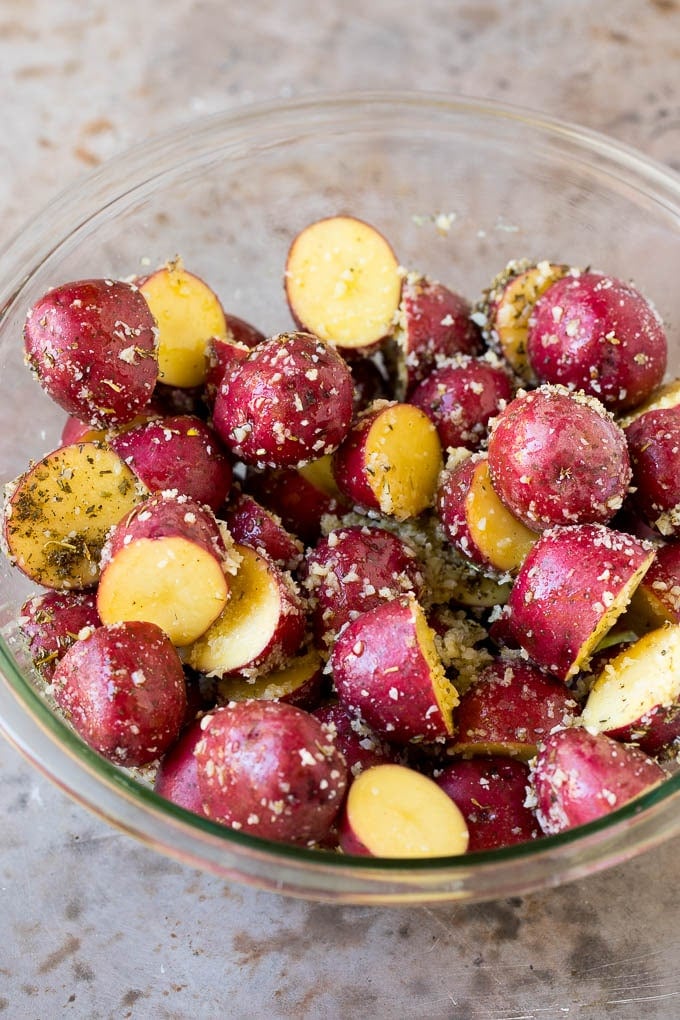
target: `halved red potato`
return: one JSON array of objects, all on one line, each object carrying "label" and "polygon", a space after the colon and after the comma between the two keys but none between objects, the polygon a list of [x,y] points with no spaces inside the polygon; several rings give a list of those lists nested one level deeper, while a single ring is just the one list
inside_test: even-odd
[{"label": "halved red potato", "polygon": [[349,623],[337,638],[331,657],[331,670],[339,699],[351,715],[358,715],[377,733],[391,742],[403,744],[413,741],[441,741],[451,737],[454,730],[452,713],[459,701],[456,689],[448,679],[436,648],[434,631],[428,626],[424,613],[414,597],[402,596],[397,599],[381,603]]},{"label": "halved red potato", "polygon": [[339,490],[331,469],[331,456],[327,455],[296,468],[274,470],[250,474],[246,482],[248,488],[265,507],[279,516],[284,526],[307,545],[314,545],[321,533],[321,522],[324,515],[342,514],[350,509],[350,505]]},{"label": "halved red potato", "polygon": [[396,762],[399,755],[397,750],[371,730],[360,718],[350,716],[343,705],[335,700],[321,705],[313,710],[312,714],[333,733],[336,745],[341,752],[348,766],[348,778],[350,782],[363,771],[376,765]]},{"label": "halved red potato", "polygon": [[614,739],[636,744],[649,755],[656,755],[680,737],[680,624],[668,624],[646,634],[635,642],[628,645],[607,663],[592,687],[582,713],[582,723],[590,732],[604,733]]},{"label": "halved red potato", "polygon": [[633,487],[631,497],[632,505],[645,522],[658,533],[667,538],[677,538],[680,534],[680,405],[649,411],[636,418],[625,430],[631,463]]},{"label": "halved red potato", "polygon": [[561,832],[604,816],[663,781],[667,777],[660,765],[638,748],[622,744],[602,734],[593,734],[581,727],[572,727],[550,734],[542,744],[532,764],[530,782],[536,806],[536,815],[543,832],[549,835]]},{"label": "halved red potato", "polygon": [[155,624],[144,621],[131,621],[96,628],[71,646],[57,665],[52,680],[52,690],[57,703],[85,742],[105,757],[119,765],[140,766],[159,758],[177,739],[185,717],[187,702],[184,674],[179,656],[167,636]]},{"label": "halved red potato", "polygon": [[227,313],[225,317],[228,335],[211,337],[207,346],[207,356],[208,364],[204,387],[204,397],[209,407],[212,408],[218,392],[227,371],[236,367],[248,354],[250,350],[266,339],[265,335],[252,325],[239,317]]},{"label": "halved red potato", "polygon": [[375,401],[353,424],[346,438],[333,455],[333,472],[340,491],[352,502],[370,510],[377,510],[400,521],[417,516],[433,502],[442,461],[441,444],[435,427],[425,413],[412,405],[397,402]]},{"label": "halved red potato", "polygon": [[190,667],[208,675],[221,677],[236,673],[252,677],[283,666],[300,649],[306,629],[305,607],[290,575],[278,568],[273,561],[245,545],[236,544],[234,548],[240,559],[238,570],[229,581],[230,597],[213,623],[186,649],[185,658]]},{"label": "halved red potato", "polygon": [[290,310],[298,327],[311,333],[345,351],[365,351],[392,332],[394,319],[400,302],[401,280],[397,258],[385,238],[371,225],[350,216],[332,216],[308,225],[295,238],[288,252],[285,273],[285,289]]},{"label": "halved red potato", "polygon": [[654,560],[654,549],[650,544],[602,525],[583,524],[557,527],[544,532],[524,560],[504,610],[504,625],[510,637],[541,667],[562,680],[567,680],[586,667],[593,652],[627,606],[637,586]]},{"label": "halved red potato", "polygon": [[60,447],[33,465],[21,476],[6,487],[3,514],[2,542],[10,562],[37,583],[45,587],[63,589],[79,589],[94,586],[99,578],[99,558],[106,537],[111,528],[147,495],[147,491],[119,456],[105,445],[92,442]]},{"label": "halved red potato", "polygon": [[654,561],[633,594],[627,617],[636,629],[641,632],[659,627],[666,623],[680,624],[680,544],[670,542],[656,546]]},{"label": "halved red potato", "polygon": [[579,714],[578,706],[571,693],[561,681],[546,675],[535,666],[517,657],[496,660],[483,669],[478,678],[462,695],[455,713],[456,734],[451,752],[464,755],[504,755],[528,760],[536,754],[537,745],[557,726],[565,726]]},{"label": "halved red potato", "polygon": [[407,399],[412,391],[444,360],[458,354],[475,355],[482,350],[482,339],[479,327],[471,318],[472,308],[467,299],[438,282],[416,272],[410,272],[404,277],[393,345],[389,357],[395,395],[400,400]]},{"label": "halved red potato", "polygon": [[414,770],[398,764],[381,764],[363,771],[350,785],[340,825],[340,846],[345,854],[393,858],[418,858],[451,856],[466,853],[470,837],[463,814],[447,794],[430,778]]},{"label": "halved red potato", "polygon": [[342,803],[347,783],[346,765],[328,730],[310,714],[283,702],[251,700],[217,708],[202,721],[203,736],[195,748],[199,785],[205,813],[213,820],[267,839],[302,844],[319,843],[327,837]]},{"label": "halved red potato", "polygon": [[350,372],[344,360],[336,351],[310,334],[298,332],[279,334],[258,345],[223,382],[213,408],[213,423],[224,443],[243,461],[261,468],[295,467],[333,452],[347,434],[352,416],[353,384]]},{"label": "halved red potato", "polygon": [[50,680],[58,662],[69,648],[85,630],[99,626],[101,622],[96,607],[96,594],[92,591],[62,591],[52,590],[31,597],[22,606],[19,620],[21,632],[26,639],[33,664],[44,679]]},{"label": "halved red potato", "polygon": [[216,511],[222,506],[232,484],[232,464],[217,434],[209,425],[192,415],[176,415],[170,417],[156,418],[111,437],[108,443],[149,490],[175,490]]},{"label": "halved red potato", "polygon": [[50,397],[70,414],[96,428],[105,428],[131,421],[149,402],[157,379],[156,323],[142,295],[133,284],[103,279],[90,279],[64,284],[47,292],[29,311],[24,328],[25,361]]},{"label": "halved red potato", "polygon": [[526,527],[501,501],[491,483],[487,453],[478,453],[459,460],[441,474],[436,500],[438,515],[447,538],[466,558],[486,571],[498,575],[516,573],[538,536],[537,532]]},{"label": "halved red potato", "polygon": [[644,402],[638,404],[632,409],[617,418],[620,425],[624,430],[641,415],[653,410],[662,410],[668,408],[680,406],[680,378],[674,378],[656,388]]},{"label": "halved red potato", "polygon": [[522,392],[492,421],[488,446],[490,476],[495,491],[511,512],[529,528],[538,531],[556,524],[587,523],[607,523],[622,505],[631,479],[631,472],[625,435],[612,417],[594,397],[573,393],[563,387],[546,385],[527,393]]},{"label": "halved red potato", "polygon": [[102,552],[97,604],[101,619],[106,624],[136,620],[150,621],[161,627],[176,646],[188,645],[202,635],[220,614],[229,599],[230,589],[226,574],[235,570],[238,559],[225,544],[225,538],[210,510],[185,496],[171,491],[153,494],[145,503],[128,514],[113,529]]},{"label": "halved red potato", "polygon": [[383,528],[356,525],[332,530],[308,552],[303,566],[304,576],[303,585],[311,597],[313,630],[318,641],[331,644],[345,623],[381,603],[410,592],[421,594],[423,579],[415,552],[404,540]]},{"label": "halved red potato", "polygon": [[527,357],[527,341],[529,321],[537,300],[554,283],[570,271],[566,266],[543,261],[534,264],[526,260],[512,260],[495,278],[485,292],[482,302],[474,317],[480,321],[483,336],[492,348],[502,355],[520,378],[527,382],[533,381],[533,373]]},{"label": "halved red potato", "polygon": [[600,273],[586,272],[567,276],[551,285],[534,305],[527,340],[527,353],[532,369],[541,382],[561,384],[597,397],[608,409],[624,412],[647,399],[664,378],[667,358],[667,341],[660,316],[638,290],[628,283]]},{"label": "halved red potato", "polygon": [[409,396],[409,402],[422,409],[435,423],[443,449],[462,447],[475,450],[480,447],[487,434],[487,427],[491,418],[499,413],[514,396],[514,387],[506,370],[495,364],[488,358],[459,357],[435,369],[421,381]]},{"label": "halved red potato", "polygon": [[324,680],[323,675],[325,662],[317,650],[310,648],[302,651],[282,666],[251,679],[240,676],[231,676],[217,681],[218,703],[226,703],[251,699],[282,701],[308,711],[313,711],[319,704]]},{"label": "halved red potato", "polygon": [[249,494],[236,491],[223,513],[223,518],[235,542],[248,546],[269,557],[279,566],[286,570],[295,570],[301,563],[304,553],[304,546],[299,539],[284,528],[281,518],[261,505]]},{"label": "halved red potato", "polygon": [[181,259],[177,258],[138,281],[139,288],[158,326],[158,377],[161,382],[171,386],[186,388],[202,385],[207,373],[207,347],[211,337],[227,337],[227,326],[224,312],[218,297],[204,280],[185,269]]},{"label": "halved red potato", "polygon": [[529,778],[529,766],[523,762],[499,756],[490,756],[456,760],[434,776],[435,782],[452,800],[463,814],[469,833],[468,852],[499,848],[539,838],[543,835],[533,812],[526,804],[526,794]]},{"label": "halved red potato", "polygon": [[197,743],[202,739],[203,733],[199,719],[185,729],[162,757],[159,763],[154,780],[154,789],[156,793],[182,807],[204,817],[201,794],[198,784],[198,769],[194,751]]}]

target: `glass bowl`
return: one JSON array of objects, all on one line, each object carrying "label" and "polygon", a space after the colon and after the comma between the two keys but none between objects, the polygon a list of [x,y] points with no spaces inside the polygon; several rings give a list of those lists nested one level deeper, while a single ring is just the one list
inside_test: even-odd
[{"label": "glass bowl", "polygon": [[[274,334],[291,326],[281,284],[285,254],[293,234],[314,219],[342,211],[364,218],[382,230],[405,265],[422,270],[474,299],[507,260],[523,256],[598,268],[633,281],[653,300],[672,333],[671,372],[680,370],[680,288],[676,285],[680,239],[680,177],[635,152],[591,132],[513,108],[445,96],[390,93],[343,96],[278,103],[211,117],[131,150],[61,195],[20,233],[0,258],[0,478],[7,481],[57,443],[64,416],[43,394],[22,363],[21,329],[27,308],[51,285],[91,275],[121,277],[143,272],[177,254],[218,291],[227,310]],[[600,821],[561,835],[507,849],[444,859],[405,861],[345,857],[272,844],[211,824],[159,798],[145,785],[91,752],[51,710],[37,688],[15,632],[18,607],[35,588],[3,560],[0,564],[0,728],[15,746],[63,789],[110,822],[162,852],[223,877],[302,897],[348,903],[398,903],[443,900],[475,901],[515,895],[574,879],[625,860],[680,831],[680,775]]]}]

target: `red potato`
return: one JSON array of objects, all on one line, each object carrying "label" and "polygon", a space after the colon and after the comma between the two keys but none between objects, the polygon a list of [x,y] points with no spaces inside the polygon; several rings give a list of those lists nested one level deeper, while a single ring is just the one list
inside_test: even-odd
[{"label": "red potato", "polygon": [[676,538],[680,536],[680,405],[663,409],[651,410],[638,417],[625,431],[631,462],[633,488],[631,500],[634,507],[648,525],[666,538]]},{"label": "red potato", "polygon": [[582,713],[582,723],[590,732],[601,733],[620,741],[637,744],[642,750],[651,755],[660,753],[680,737],[680,624],[668,624],[645,635],[633,643],[626,646],[606,664],[591,689]]},{"label": "red potato", "polygon": [[216,433],[209,425],[192,415],[177,415],[152,420],[110,438],[109,444],[149,490],[175,490],[216,511],[222,506],[230,489],[232,481],[232,465]]},{"label": "red potato", "polygon": [[238,561],[225,544],[225,539],[211,511],[185,496],[169,491],[154,494],[142,505],[124,517],[109,535],[101,556],[101,574],[97,596],[98,611],[103,622],[109,625],[120,621],[145,620],[155,623],[163,629],[176,646],[188,645],[202,635],[220,614],[227,603],[231,591],[225,574],[234,570]]},{"label": "red potato", "polygon": [[300,565],[304,554],[304,547],[301,541],[285,529],[280,518],[257,502],[253,497],[243,492],[236,492],[223,513],[223,518],[235,542],[248,546],[269,557],[282,569],[293,571]]},{"label": "red potato", "polygon": [[666,543],[656,546],[654,561],[633,594],[627,617],[633,626],[639,633],[662,626],[665,623],[680,624],[680,544]]},{"label": "red potato", "polygon": [[85,742],[103,756],[119,765],[140,766],[159,758],[177,739],[185,716],[187,703],[184,673],[177,651],[160,628],[151,622],[131,621],[98,628],[71,646],[58,664],[53,676],[52,685],[55,700]]},{"label": "red potato", "polygon": [[154,780],[154,789],[156,793],[189,811],[204,817],[201,794],[198,783],[198,768],[194,753],[196,745],[202,738],[203,734],[200,721],[196,721],[185,729],[162,757],[159,763]]},{"label": "red potato", "polygon": [[324,684],[324,669],[325,663],[320,654],[314,649],[306,649],[291,659],[280,668],[272,670],[251,680],[240,676],[228,677],[218,682],[218,703],[226,703],[252,699],[281,701],[311,712],[319,705]]},{"label": "red potato", "polygon": [[233,368],[248,355],[250,350],[266,339],[265,335],[252,325],[239,317],[227,313],[225,317],[228,334],[224,337],[210,337],[207,348],[207,356],[208,364],[205,381],[205,397],[211,409],[227,370]]},{"label": "red potato", "polygon": [[52,590],[32,597],[23,604],[20,615],[20,629],[28,643],[29,652],[34,665],[44,680],[50,681],[58,662],[85,629],[98,627],[101,623],[96,607],[96,597],[94,591],[76,592]]},{"label": "red potato", "polygon": [[511,513],[495,492],[490,480],[488,457],[484,452],[461,459],[441,475],[436,499],[437,513],[447,538],[462,555],[475,565],[496,576],[516,573],[538,536]]},{"label": "red potato", "polygon": [[186,661],[193,668],[210,676],[224,677],[230,674],[240,674],[251,678],[282,667],[301,648],[306,628],[305,606],[289,574],[277,567],[273,561],[243,544],[233,547],[241,560],[238,569],[230,581],[230,598],[212,624],[186,650]]},{"label": "red potato", "polygon": [[404,766],[396,764],[382,764],[362,772],[350,786],[340,825],[340,846],[345,854],[392,858],[415,858],[452,856],[466,853],[470,837],[463,814],[443,790],[430,778]]},{"label": "red potato", "polygon": [[345,352],[369,350],[392,331],[401,293],[401,278],[396,256],[383,236],[371,225],[350,216],[335,216],[320,220],[307,226],[296,236],[288,252],[285,273],[285,290],[291,313],[298,327],[311,333]]},{"label": "red potato", "polygon": [[514,396],[514,388],[506,371],[488,360],[479,358],[460,357],[454,361],[431,372],[410,394],[409,402],[424,411],[435,425],[443,448],[464,447],[471,450],[478,449],[486,437],[488,424],[491,418],[499,413]]},{"label": "red potato", "polygon": [[518,574],[505,609],[504,626],[509,636],[542,668],[562,680],[567,680],[586,667],[593,652],[627,606],[637,586],[653,561],[654,551],[650,544],[600,525],[559,526],[544,532],[527,556]]},{"label": "red potato", "polygon": [[322,519],[325,515],[339,515],[350,510],[351,505],[340,492],[332,472],[330,455],[319,458],[299,468],[284,469],[249,475],[246,482],[248,488],[263,505],[280,517],[284,526],[307,545],[313,545],[321,535]]},{"label": "red potato", "polygon": [[11,563],[37,583],[45,587],[61,589],[81,589],[94,586],[98,582],[100,553],[109,530],[147,495],[147,491],[113,450],[99,443],[81,443],[59,448],[47,455],[6,487],[2,527],[3,547]]},{"label": "red potato", "polygon": [[549,836],[605,816],[664,780],[667,776],[660,765],[639,749],[621,744],[602,734],[592,734],[582,727],[572,727],[551,734],[541,746],[532,766],[530,781],[536,804],[536,815],[543,832]]},{"label": "red potato", "polygon": [[655,411],[680,406],[680,378],[674,378],[656,388],[644,402],[638,404],[626,413],[618,416],[617,420],[624,430],[638,418],[649,411]]},{"label": "red potato", "polygon": [[347,437],[334,454],[332,463],[334,476],[340,490],[348,500],[369,510],[377,510],[400,521],[415,517],[432,504],[442,463],[442,451],[436,428],[424,412],[412,405],[394,402],[376,401],[354,423]]},{"label": "red potato", "polygon": [[527,354],[527,345],[529,321],[535,305],[540,296],[559,279],[570,271],[566,266],[543,261],[534,264],[528,260],[513,260],[494,278],[473,318],[480,322],[483,336],[492,349],[503,356],[515,373],[526,382],[535,381]]},{"label": "red potato", "polygon": [[530,768],[523,762],[498,756],[455,761],[435,776],[435,782],[452,799],[464,816],[469,834],[468,852],[494,849],[540,838],[543,834],[532,811],[525,803]]},{"label": "red potato", "polygon": [[483,669],[478,678],[462,695],[455,714],[456,736],[451,752],[463,755],[506,755],[528,760],[536,753],[537,746],[555,727],[567,725],[579,714],[578,706],[571,693],[562,682],[541,672],[538,668],[520,658],[496,660]]},{"label": "red potato", "polygon": [[492,423],[488,446],[490,478],[495,491],[511,512],[530,529],[539,531],[557,524],[586,523],[607,523],[622,505],[632,475],[624,433],[600,403],[592,397],[573,393],[560,386],[543,386],[535,390],[518,395]]},{"label": "red potato", "polygon": [[411,592],[419,596],[423,587],[423,579],[414,550],[395,534],[383,528],[357,525],[333,530],[308,552],[304,565],[304,586],[310,596],[313,628],[317,641],[331,644],[345,623],[383,602]]},{"label": "red potato", "polygon": [[266,839],[307,845],[321,842],[327,837],[342,803],[347,784],[346,765],[329,732],[317,719],[302,710],[281,702],[250,700],[218,708],[203,720],[203,737],[195,749],[199,785],[205,813],[215,821]]},{"label": "red potato", "polygon": [[350,782],[362,772],[377,765],[397,762],[399,752],[376,734],[358,718],[349,715],[343,705],[338,702],[329,702],[316,708],[312,713],[334,736],[336,745],[342,754],[348,767],[348,777]]},{"label": "red potato", "polygon": [[308,333],[287,333],[275,336],[256,347],[223,382],[213,410],[213,423],[222,440],[233,453],[245,462],[260,467],[284,468],[302,465],[334,451],[347,434],[351,422],[353,385],[349,369],[339,354]]},{"label": "red potato", "polygon": [[331,656],[331,670],[339,699],[351,715],[358,716],[379,735],[396,744],[405,744],[411,741],[445,741],[453,735],[452,713],[458,702],[458,693],[446,676],[435,642],[435,636],[415,598],[404,596],[382,603],[351,621],[337,638]]},{"label": "red potato", "polygon": [[227,336],[227,328],[225,315],[218,297],[205,281],[184,268],[181,259],[177,258],[138,281],[140,290],[158,326],[158,380],[171,387],[190,388],[204,384],[207,371],[207,349],[210,338]]},{"label": "red potato", "polygon": [[130,422],[149,403],[158,373],[156,347],[157,333],[155,321],[143,297],[135,286],[121,281],[92,279],[68,283],[50,290],[29,311],[23,332],[26,362],[48,395],[70,414],[99,429]]},{"label": "red potato", "polygon": [[527,341],[528,359],[539,381],[561,384],[597,397],[608,409],[621,412],[634,407],[647,398],[663,379],[667,360],[667,342],[660,316],[639,292],[629,284],[601,273],[586,272],[576,276],[567,276],[553,284],[537,301],[532,312]]},{"label": "red potato", "polygon": [[391,358],[395,394],[399,400],[409,399],[412,392],[443,360],[458,355],[475,355],[482,351],[482,339],[479,327],[471,318],[472,308],[468,300],[440,283],[418,273],[410,272],[404,278]]}]

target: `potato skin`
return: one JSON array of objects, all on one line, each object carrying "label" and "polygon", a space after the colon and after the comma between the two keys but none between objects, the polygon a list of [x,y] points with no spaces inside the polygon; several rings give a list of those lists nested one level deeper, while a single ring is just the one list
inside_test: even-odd
[{"label": "potato skin", "polygon": [[632,504],[647,524],[664,537],[674,539],[680,535],[680,406],[647,411],[637,418],[625,429],[632,469],[633,492],[631,496]]},{"label": "potato skin", "polygon": [[223,518],[235,542],[248,546],[272,559],[276,565],[286,570],[293,571],[299,566],[304,554],[304,547],[301,541],[285,529],[279,517],[268,510],[249,494],[242,492],[236,492],[223,514]]},{"label": "potato skin", "polygon": [[44,679],[50,681],[58,662],[77,639],[80,632],[86,628],[94,628],[101,625],[96,606],[96,593],[92,591],[81,592],[52,590],[29,598],[21,608],[20,621],[21,632],[28,641],[30,654],[36,668]]},{"label": "potato skin", "polygon": [[104,428],[129,422],[149,403],[155,384],[158,372],[156,354],[157,333],[155,321],[142,295],[134,285],[120,281],[92,279],[64,284],[49,291],[30,310],[24,328],[25,360],[50,397],[68,412],[96,428]]},{"label": "potato skin", "polygon": [[335,450],[347,433],[352,418],[353,384],[349,369],[340,354],[307,333],[287,333],[278,335],[260,344],[224,379],[216,399],[213,414],[214,426],[228,448],[246,463],[261,467],[293,467],[307,463]]},{"label": "potato skin", "polygon": [[200,719],[186,728],[169,748],[160,760],[154,781],[154,790],[161,796],[186,809],[202,816],[204,815],[200,790],[198,784],[198,770],[194,751],[197,743],[202,739],[203,734]]},{"label": "potato skin", "polygon": [[109,760],[119,765],[140,766],[159,758],[176,740],[184,720],[187,704],[185,677],[178,654],[162,630],[154,624],[136,621],[98,627],[88,636],[74,643],[61,660],[54,672],[52,684],[56,702],[88,745]]},{"label": "potato skin", "polygon": [[281,702],[250,700],[219,707],[203,720],[203,736],[195,748],[199,786],[206,814],[213,820],[267,839],[286,842],[308,844],[322,841],[328,834],[341,806],[347,784],[346,765],[330,734],[317,719],[302,710]]},{"label": "potato skin", "polygon": [[556,731],[544,740],[532,765],[531,782],[536,798],[537,817],[544,834],[555,834],[604,816],[663,780],[667,777],[660,765],[637,748],[621,744],[602,734],[594,735],[579,726]]},{"label": "potato skin", "polygon": [[330,702],[316,708],[312,713],[321,723],[335,733],[335,741],[345,760],[349,771],[349,781],[365,770],[379,764],[396,763],[400,757],[398,751],[374,733],[360,720],[349,715],[343,705],[337,702]]}]

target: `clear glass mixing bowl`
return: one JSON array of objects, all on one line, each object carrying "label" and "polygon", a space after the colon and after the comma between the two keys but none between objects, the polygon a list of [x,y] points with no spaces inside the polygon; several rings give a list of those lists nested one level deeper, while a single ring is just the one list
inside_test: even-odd
[{"label": "clear glass mixing bowl", "polygon": [[[670,329],[673,374],[680,371],[680,288],[677,283],[680,242],[680,178],[640,154],[586,130],[504,106],[431,94],[351,95],[270,105],[214,116],[147,143],[109,163],[59,197],[21,232],[0,258],[0,480],[8,480],[57,443],[64,415],[44,396],[22,363],[21,329],[27,308],[51,285],[87,276],[126,276],[147,270],[177,254],[218,291],[227,310],[273,333],[291,326],[281,283],[287,246],[297,230],[316,218],[343,211],[368,220],[385,232],[404,265],[423,270],[473,299],[508,259],[524,256],[596,267],[634,281],[654,302]],[[502,850],[453,858],[406,862],[337,856],[268,843],[218,826],[183,811],[90,751],[52,712],[33,684],[27,659],[16,639],[16,611],[34,587],[2,559],[0,563],[0,729],[28,758],[72,796],[114,824],[164,853],[222,876],[292,895],[342,902],[474,901],[514,895],[579,877],[629,858],[680,831],[680,775],[604,819],[562,835]]]}]

